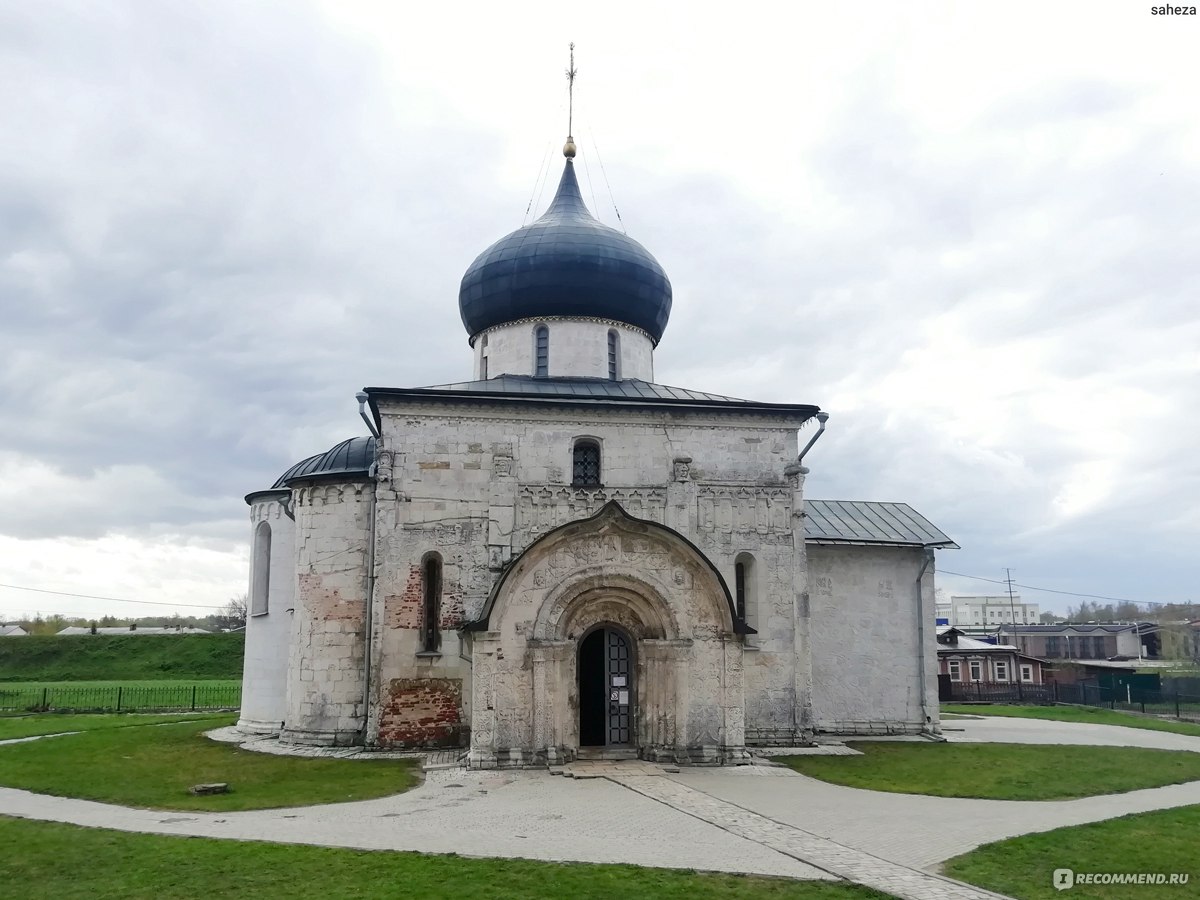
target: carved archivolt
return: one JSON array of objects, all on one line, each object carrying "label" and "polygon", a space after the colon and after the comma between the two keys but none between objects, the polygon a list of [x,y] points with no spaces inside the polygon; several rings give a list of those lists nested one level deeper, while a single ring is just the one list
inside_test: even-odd
[{"label": "carved archivolt", "polygon": [[640,639],[688,639],[697,634],[708,636],[732,633],[733,623],[727,588],[706,558],[675,532],[655,523],[630,518],[616,503],[609,503],[598,516],[563,526],[535,543],[517,560],[499,588],[488,621],[495,632],[514,629],[538,640],[572,640],[592,625],[606,620],[622,626]]}]

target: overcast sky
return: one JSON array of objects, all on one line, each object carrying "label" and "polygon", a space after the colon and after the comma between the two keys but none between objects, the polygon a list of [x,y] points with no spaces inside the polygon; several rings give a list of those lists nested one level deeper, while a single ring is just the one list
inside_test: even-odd
[{"label": "overcast sky", "polygon": [[[633,4],[162,3],[35,2],[0,5],[0,583],[177,605],[139,606],[0,587],[0,616],[200,613],[247,589],[247,492],[268,486],[290,463],[363,431],[353,394],[364,385],[431,385],[468,378],[472,362],[457,308],[457,283],[477,252],[523,222],[546,158],[545,206],[561,167],[567,42],[577,42],[576,141],[584,196],[602,221],[623,225],[661,260],[675,287],[674,313],[655,358],[659,382],[767,401],[815,403],[831,412],[828,432],[810,456],[809,497],[908,501],[963,546],[938,554],[941,569],[1055,589],[1150,601],[1200,600],[1200,427],[1200,20],[1150,15],[1150,2],[744,3],[721,7]],[[989,593],[998,585],[939,575],[949,592]],[[1022,589],[1025,598],[1059,610],[1078,599]]]}]

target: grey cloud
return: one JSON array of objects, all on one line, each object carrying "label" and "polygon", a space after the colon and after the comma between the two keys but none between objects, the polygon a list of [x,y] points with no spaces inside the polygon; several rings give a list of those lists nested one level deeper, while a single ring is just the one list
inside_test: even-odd
[{"label": "grey cloud", "polygon": [[[71,7],[40,4],[1,13],[0,77],[19,88],[0,95],[0,116],[19,125],[0,147],[0,428],[7,452],[52,466],[71,485],[47,505],[37,496],[0,528],[26,536],[186,533],[229,545],[241,538],[241,494],[269,485],[288,464],[362,430],[352,393],[365,384],[418,385],[460,380],[470,361],[455,304],[459,277],[476,254],[519,221],[529,194],[501,191],[494,136],[423,117],[386,92],[368,54],[295,5]],[[870,75],[847,89],[844,107],[815,151],[773,157],[781,187],[776,204],[741,193],[728,178],[626,168],[619,194],[630,233],[660,258],[676,287],[676,307],[656,361],[661,381],[765,400],[813,402],[832,408],[831,428],[812,456],[811,496],[908,500],[965,546],[945,567],[988,575],[1014,564],[1023,576],[1167,594],[1195,575],[1179,551],[1200,525],[1179,512],[1180,498],[1200,487],[1184,424],[1199,416],[1193,370],[1151,365],[1178,356],[1194,330],[1199,174],[1176,133],[1156,125],[1121,153],[1090,154],[1084,124],[1128,121],[1141,95],[1103,81],[1071,83],[982,116],[949,152],[897,108],[889,85]],[[1050,503],[1084,453],[1068,429],[1024,424],[1037,390],[1023,387],[997,413],[1013,420],[1000,443],[957,437],[953,413],[928,407],[957,375],[944,369],[910,395],[882,406],[870,392],[923,352],[926,324],[951,314],[973,346],[990,347],[1043,339],[1052,349],[1045,380],[1127,379],[1163,402],[1132,438],[1144,471],[1120,473],[1131,487],[1092,511],[1050,526]],[[1026,128],[1063,128],[1062,157],[1032,159],[1020,152]],[[803,166],[828,206],[780,208],[800,195],[787,179]],[[1140,588],[1122,547],[1140,546]],[[1114,408],[1111,429],[1121,432],[1124,409]],[[837,398],[868,398],[842,411]]]}]

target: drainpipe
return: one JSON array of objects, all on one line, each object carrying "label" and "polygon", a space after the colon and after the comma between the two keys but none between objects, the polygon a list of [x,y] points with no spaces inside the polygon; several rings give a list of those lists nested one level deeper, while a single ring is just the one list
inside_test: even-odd
[{"label": "drainpipe", "polygon": [[370,434],[378,440],[381,436],[372,419],[367,413],[366,406],[368,400],[368,396],[365,392],[361,391],[356,394],[356,398],[359,404],[359,412],[360,416],[366,424]]},{"label": "drainpipe", "polygon": [[[364,625],[363,727],[364,746],[368,735],[372,691],[373,601],[376,579],[376,529],[378,498],[377,462],[372,462],[367,474],[372,484],[372,494],[370,506],[369,536],[367,551],[367,574]],[[377,442],[377,451],[381,436],[366,408],[368,395],[361,391],[356,394],[360,416]]]},{"label": "drainpipe", "polygon": [[925,546],[923,563],[916,579],[915,601],[916,605],[918,650],[919,685],[922,711],[925,721],[922,729],[927,732],[932,732],[927,699],[927,687],[925,633],[925,618],[923,609],[922,584],[923,576],[934,559],[934,552],[932,548]]},{"label": "drainpipe", "polygon": [[370,506],[369,534],[367,552],[367,572],[364,625],[363,726],[363,737],[365,746],[368,731],[372,690],[373,599],[376,579],[375,553],[378,494],[377,463],[373,462],[368,471],[368,477],[372,483],[372,494]]},{"label": "drainpipe", "polygon": [[[802,465],[804,457],[822,435],[826,429],[826,424],[829,418],[829,413],[824,411],[819,411],[815,415],[819,423],[819,428],[805,446],[800,452],[796,463]],[[806,470],[801,473],[806,474]]]}]

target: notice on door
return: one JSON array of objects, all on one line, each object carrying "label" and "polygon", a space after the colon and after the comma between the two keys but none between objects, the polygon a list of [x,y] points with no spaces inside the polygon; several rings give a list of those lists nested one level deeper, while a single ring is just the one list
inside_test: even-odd
[{"label": "notice on door", "polygon": [[621,690],[616,692],[619,696],[617,701],[619,705],[629,705],[629,690]]}]

